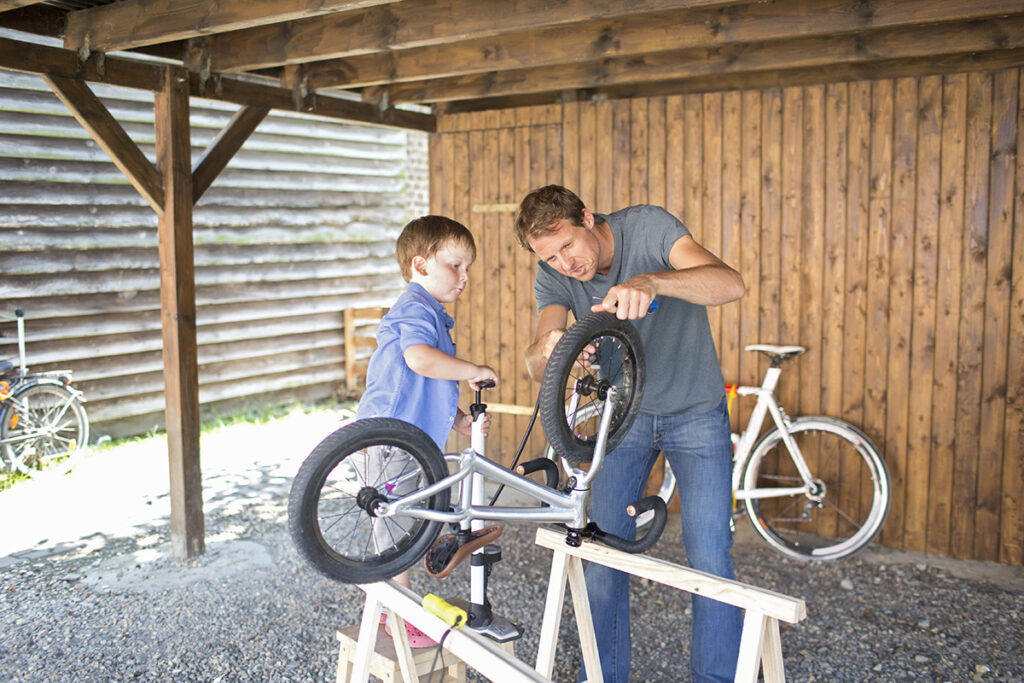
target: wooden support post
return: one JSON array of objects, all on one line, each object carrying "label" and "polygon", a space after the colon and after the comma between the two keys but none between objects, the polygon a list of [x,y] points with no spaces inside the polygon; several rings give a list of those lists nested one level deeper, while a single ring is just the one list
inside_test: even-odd
[{"label": "wooden support post", "polygon": [[193,203],[190,138],[188,74],[181,67],[167,66],[163,86],[154,98],[157,166],[163,178],[163,210],[158,225],[165,397],[165,411],[170,477],[172,551],[175,557],[184,558],[201,554],[205,550],[201,475],[199,453],[199,410],[192,210]]}]

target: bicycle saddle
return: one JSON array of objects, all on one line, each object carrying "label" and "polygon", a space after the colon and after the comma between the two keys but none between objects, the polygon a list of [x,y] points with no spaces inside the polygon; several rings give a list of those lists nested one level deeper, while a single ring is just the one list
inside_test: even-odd
[{"label": "bicycle saddle", "polygon": [[492,525],[468,534],[462,533],[447,534],[437,539],[434,544],[424,557],[424,565],[428,574],[435,578],[445,578],[452,570],[475,550],[495,540],[501,535],[503,528],[499,525]]},{"label": "bicycle saddle", "polygon": [[759,344],[745,346],[746,351],[759,351],[767,355],[772,356],[793,357],[801,354],[805,352],[807,348],[796,345],[781,345]]}]

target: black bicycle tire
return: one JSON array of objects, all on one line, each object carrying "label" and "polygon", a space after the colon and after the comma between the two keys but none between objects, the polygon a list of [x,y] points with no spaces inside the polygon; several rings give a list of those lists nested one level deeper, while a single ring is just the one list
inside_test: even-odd
[{"label": "black bicycle tire", "polygon": [[[444,526],[441,522],[424,521],[415,533],[403,541],[386,560],[376,555],[360,561],[345,557],[334,549],[322,536],[318,519],[318,508],[321,492],[329,473],[348,456],[370,446],[397,446],[414,458],[421,468],[426,479],[425,485],[432,484],[446,476],[447,468],[443,457],[434,441],[418,427],[400,420],[388,418],[369,418],[351,423],[330,434],[307,457],[294,478],[289,497],[288,513],[289,529],[293,542],[304,558],[323,575],[340,582],[355,584],[372,583],[390,578],[413,566],[428,550]],[[450,490],[445,489],[427,500],[427,507],[444,512],[449,509]],[[360,512],[359,517],[370,518],[366,512]]]},{"label": "black bicycle tire", "polygon": [[[789,433],[820,432],[829,433],[847,442],[862,459],[871,475],[873,494],[865,522],[856,532],[838,543],[822,546],[814,546],[791,542],[760,514],[760,502],[755,499],[744,499],[744,509],[758,535],[775,550],[786,556],[801,560],[830,561],[848,558],[866,548],[880,532],[887,518],[892,498],[891,478],[884,460],[876,445],[860,429],[842,420],[825,416],[803,416],[793,419],[788,428]],[[752,449],[739,482],[743,488],[750,488],[748,477],[755,476],[752,469],[783,439],[777,427],[761,437]]]},{"label": "black bicycle tire", "polygon": [[[87,447],[90,426],[88,416],[78,396],[59,381],[42,378],[34,378],[15,386],[9,399],[5,401],[0,416],[0,445],[3,449],[4,460],[13,467],[20,459],[12,454],[13,445],[6,443],[11,437],[13,413],[16,409],[16,403],[24,400],[30,394],[41,392],[61,395],[62,401],[68,401],[69,411],[73,417],[75,449],[71,450],[51,451],[48,447],[44,454],[28,464],[37,464],[39,469],[45,468],[54,460],[63,456],[72,459]],[[53,434],[49,436],[41,436],[33,441],[42,443],[53,442]],[[34,468],[18,468],[26,473]]]},{"label": "black bicycle tire", "polygon": [[643,345],[635,327],[628,320],[619,320],[613,313],[597,312],[583,317],[568,329],[553,349],[546,366],[540,391],[540,416],[546,438],[556,453],[574,463],[584,463],[592,461],[595,444],[591,439],[579,439],[567,422],[565,399],[565,388],[578,358],[584,349],[594,341],[604,337],[611,337],[623,346],[624,355],[628,354],[629,366],[623,373],[624,377],[606,443],[606,452],[610,452],[621,442],[639,411],[644,388],[646,367]]}]

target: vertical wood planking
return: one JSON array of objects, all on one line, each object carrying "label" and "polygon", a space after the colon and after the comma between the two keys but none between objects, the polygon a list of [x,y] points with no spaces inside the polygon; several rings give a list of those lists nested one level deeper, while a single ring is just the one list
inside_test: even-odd
[{"label": "vertical wood planking", "polygon": [[950,549],[953,484],[953,464],[956,457],[956,427],[958,336],[949,332],[957,330],[960,317],[961,259],[963,238],[961,228],[964,206],[964,178],[967,90],[967,77],[963,73],[945,77],[943,86],[940,191],[936,296],[936,329],[932,399],[932,437],[933,451],[930,472],[926,549],[928,553],[948,554]]},{"label": "vertical wood planking", "polygon": [[[516,405],[534,405],[538,384],[526,373],[524,352],[532,341],[536,314],[533,292],[533,283],[535,268],[535,257],[533,253],[517,245],[516,252],[516,282],[517,292],[516,311],[516,344],[515,355],[519,380],[516,390]],[[513,160],[515,179],[515,202],[520,201],[534,186],[532,171],[534,151],[532,147],[532,136],[526,109],[515,109],[514,136],[515,156]],[[531,454],[539,451],[544,440],[542,430],[539,426],[534,429],[531,444]],[[525,431],[527,418],[517,418],[516,423],[520,434]]]},{"label": "vertical wood planking", "polygon": [[1024,79],[1018,69],[1016,166],[1015,175],[1016,186],[1013,233],[1013,249],[1014,259],[1012,271],[1010,323],[1010,336],[1008,346],[1009,367],[1007,373],[1007,411],[1005,427],[1006,441],[1003,464],[1003,502],[1000,514],[1000,562],[1016,565],[1024,564],[1024,106]]},{"label": "vertical wood planking", "polygon": [[704,214],[703,191],[704,186],[703,179],[704,155],[703,140],[703,100],[701,95],[690,94],[683,97],[683,143],[684,157],[682,161],[683,168],[682,207],[683,214],[681,218],[697,241],[703,243]]},{"label": "vertical wood planking", "polygon": [[652,99],[649,104],[648,113],[648,150],[647,154],[648,170],[648,182],[647,202],[659,206],[666,207],[667,201],[666,174],[666,143],[667,139],[666,120],[666,102],[664,97]]},{"label": "vertical wood planking", "polygon": [[[470,358],[474,363],[490,365],[499,375],[499,386],[482,392],[482,401],[513,403],[512,394],[505,385],[506,376],[502,372],[503,350],[500,320],[513,314],[513,306],[504,299],[503,277],[506,273],[503,267],[505,260],[501,237],[501,218],[505,215],[491,208],[482,215],[483,251],[473,269],[476,281],[469,283],[483,290],[481,309],[484,345]],[[489,205],[497,205],[500,201],[499,128],[500,115],[497,110],[485,112],[482,155],[485,172],[484,202]],[[493,453],[494,459],[501,461],[500,453],[509,453],[514,446],[508,446],[515,438],[513,416],[497,415],[492,418],[492,433],[497,437],[493,441],[500,445],[500,451]]]},{"label": "vertical wood planking", "polygon": [[[722,141],[721,204],[721,227],[720,248],[715,252],[724,262],[737,269],[741,267],[740,255],[742,195],[742,140],[741,93],[734,91],[723,94],[721,136]],[[740,304],[732,304],[709,308],[709,314],[713,314],[718,320],[720,325],[717,340],[719,358],[724,376],[731,381],[739,381],[739,324]]]},{"label": "vertical wood planking", "polygon": [[824,87],[816,86],[805,89],[803,107],[803,169],[801,195],[803,206],[801,228],[800,271],[800,339],[821,340],[813,353],[801,359],[799,365],[800,382],[802,389],[799,406],[801,411],[807,414],[820,413],[822,379],[821,370],[824,340],[822,336],[822,280],[824,268],[824,192],[825,120]]},{"label": "vertical wood planking", "polygon": [[611,143],[612,147],[610,161],[602,166],[605,172],[609,171],[612,179],[610,202],[601,206],[600,211],[611,212],[630,205],[631,195],[630,185],[632,161],[631,156],[632,150],[630,138],[631,122],[631,106],[629,100],[616,100],[611,103],[612,117]]},{"label": "vertical wood planking", "polygon": [[993,562],[999,555],[999,519],[1006,405],[1008,359],[1007,352],[1012,264],[1012,225],[1016,132],[1018,112],[1017,87],[1017,70],[1004,70],[995,73],[993,82],[992,141],[989,181],[989,228],[985,285],[984,358],[982,373],[981,418],[977,507],[974,558]]},{"label": "vertical wood planking", "polygon": [[[802,213],[803,139],[803,91],[798,88],[786,88],[783,92],[782,169],[782,201],[780,247],[781,259],[781,300],[779,324],[781,343],[810,345],[810,341],[801,339],[800,318],[802,249],[801,238]],[[799,406],[800,384],[797,380],[798,373],[792,371],[781,384],[779,394],[782,403],[793,411]]]},{"label": "vertical wood planking", "polygon": [[910,346],[909,404],[908,408],[905,547],[916,550],[925,549],[930,463],[931,459],[932,391],[934,372],[935,315],[936,253],[941,152],[941,77],[933,76],[919,80],[917,109],[916,182],[913,245],[914,260],[912,286],[912,323]]},{"label": "vertical wood planking", "polygon": [[[782,343],[791,341],[782,338],[780,329],[781,263],[780,255],[782,196],[782,149],[783,129],[782,92],[779,88],[763,91],[761,112],[763,141],[762,150],[760,228],[759,326],[755,343]],[[768,366],[767,360],[759,353],[749,354],[759,360],[755,367],[757,379],[762,377]]]},{"label": "vertical wood planking", "polygon": [[596,104],[595,123],[596,147],[595,170],[596,174],[593,210],[606,212],[614,210],[615,196],[613,188],[615,184],[614,169],[613,133],[614,121],[613,103],[609,101],[601,101]]},{"label": "vertical wood planking", "polygon": [[954,486],[952,508],[954,512],[951,539],[951,553],[957,557],[972,557],[974,550],[976,493],[977,489],[981,388],[983,353],[985,259],[988,241],[988,180],[991,139],[992,80],[990,74],[968,74],[967,95],[967,136],[964,187],[965,197],[963,224],[962,284],[960,292],[960,308],[955,461],[953,465]]},{"label": "vertical wood planking", "polygon": [[[740,311],[740,324],[736,343],[739,356],[739,372],[735,379],[745,384],[753,384],[759,382],[759,353],[743,352],[743,346],[760,341],[761,264],[762,248],[761,240],[762,226],[760,219],[761,206],[763,142],[762,121],[762,94],[758,91],[747,91],[742,94],[742,122],[740,236],[741,250],[739,262],[729,264],[741,271],[748,293],[735,305]],[[749,402],[740,408],[745,422],[748,415],[750,407]]]},{"label": "vertical wood planking", "polygon": [[628,140],[626,165],[628,165],[628,172],[624,174],[628,181],[625,185],[622,197],[625,201],[613,208],[617,210],[628,205],[643,204],[649,203],[649,140],[648,101],[644,99],[628,100],[629,108],[629,127],[623,133]]},{"label": "vertical wood planking", "polygon": [[665,129],[665,145],[664,149],[665,161],[665,209],[687,224],[687,210],[684,194],[685,175],[684,170],[686,152],[684,145],[684,121],[683,100],[681,96],[673,96],[666,99],[664,119]]},{"label": "vertical wood planking", "polygon": [[580,105],[579,116],[579,186],[576,191],[586,207],[596,207],[597,181],[597,169],[596,144],[597,109],[594,103],[588,102]]},{"label": "vertical wood planking", "polygon": [[[697,241],[716,256],[722,256],[722,246],[723,142],[723,105],[721,93],[703,94],[703,183],[702,220],[699,236],[695,234]],[[708,316],[716,348],[721,348],[721,320],[719,308],[708,308]]]}]

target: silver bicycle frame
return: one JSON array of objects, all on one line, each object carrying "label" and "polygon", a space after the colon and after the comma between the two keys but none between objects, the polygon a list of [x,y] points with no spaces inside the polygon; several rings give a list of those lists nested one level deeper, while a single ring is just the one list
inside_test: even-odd
[{"label": "silver bicycle frame", "polygon": [[[572,528],[584,528],[589,520],[587,513],[591,482],[601,469],[605,453],[609,426],[616,399],[615,387],[611,387],[603,408],[591,466],[587,472],[574,467],[564,458],[560,459],[565,473],[576,482],[568,494],[556,491],[513,472],[478,453],[472,448],[465,449],[459,454],[445,456],[448,462],[458,462],[458,470],[429,486],[388,503],[380,502],[373,511],[379,517],[403,516],[447,523],[458,523],[468,520],[503,520],[517,522],[563,523]],[[546,504],[546,507],[530,506],[493,507],[479,504],[483,478],[487,478]],[[461,485],[458,507],[451,511],[440,511],[419,507],[430,497],[457,484]]]}]

